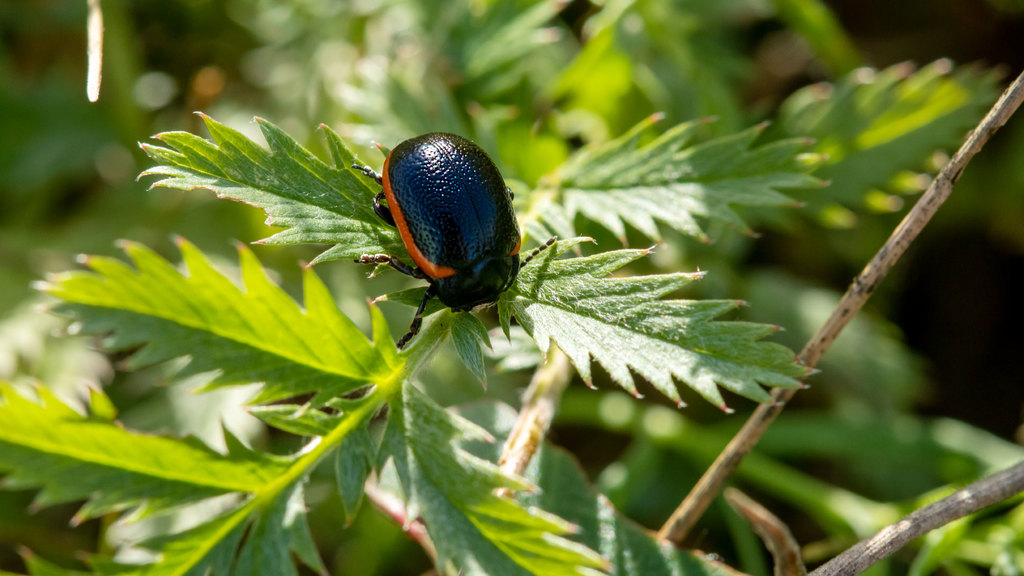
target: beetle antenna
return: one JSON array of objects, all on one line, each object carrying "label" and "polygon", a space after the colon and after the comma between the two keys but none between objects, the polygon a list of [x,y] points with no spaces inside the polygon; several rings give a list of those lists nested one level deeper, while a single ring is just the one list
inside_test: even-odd
[{"label": "beetle antenna", "polygon": [[520,268],[524,267],[536,256],[541,252],[554,244],[557,240],[557,236],[553,236],[540,246],[536,248],[524,259],[520,265]]},{"label": "beetle antenna", "polygon": [[408,332],[399,339],[396,345],[400,351],[419,331],[422,323],[422,315],[429,300],[437,294],[438,287],[436,283],[432,282],[428,287],[421,302],[418,307],[411,324]]}]

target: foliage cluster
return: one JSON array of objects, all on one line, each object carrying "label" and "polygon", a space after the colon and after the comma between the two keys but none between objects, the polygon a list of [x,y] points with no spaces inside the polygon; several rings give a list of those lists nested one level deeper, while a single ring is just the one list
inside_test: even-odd
[{"label": "foliage cluster", "polygon": [[[867,67],[838,22],[817,0],[762,2],[564,2],[515,0],[354,3],[236,1],[224,9],[209,2],[163,9],[106,4],[108,71],[101,109],[85,109],[60,75],[40,84],[23,83],[8,54],[1,63],[0,108],[9,137],[0,144],[0,468],[0,544],[28,545],[18,561],[0,550],[0,573],[60,574],[416,574],[432,567],[445,574],[724,574],[729,568],[696,552],[670,549],[640,526],[657,527],[740,424],[729,412],[768,400],[768,387],[797,387],[808,373],[790,349],[819,324],[837,298],[827,273],[855,271],[927,179],[938,154],[955,146],[995,96],[998,74],[980,66]],[[816,376],[807,406],[781,420],[737,475],[737,484],[790,509],[809,562],[817,562],[962,482],[1022,460],[1024,448],[962,420],[921,416],[929,362],[904,344],[898,329],[878,315],[855,321]],[[392,345],[412,311],[423,291],[386,272],[370,279],[350,259],[366,253],[405,253],[398,236],[372,213],[373,186],[351,164],[381,162],[369,141],[392,145],[413,134],[444,130],[469,135],[494,157],[513,188],[526,245],[560,238],[529,265],[492,309],[470,313],[431,308],[422,334],[402,353]],[[1024,562],[1024,506],[1017,501],[936,532],[881,571],[909,563],[910,573],[1014,573]],[[561,400],[554,445],[546,442],[522,476],[501,470],[496,462],[528,374],[558,347],[590,390],[569,389]],[[753,104],[742,96],[755,72],[780,74],[781,62],[757,63],[741,41],[751,20],[776,25],[770,44],[804,63],[788,80],[825,79],[787,94],[778,86]],[[772,571],[750,528],[722,506],[707,517],[709,535],[700,545],[747,573]],[[13,47],[36,40],[28,8],[4,7]],[[145,27],[158,16],[176,15],[177,40],[164,45]],[[1004,213],[965,210],[978,220],[1024,214],[1021,198],[996,198]],[[71,543],[55,538],[54,518],[72,515]],[[210,54],[174,62],[191,37]],[[996,227],[1009,246],[1024,247],[1019,228]],[[134,60],[139,38],[145,39],[146,74]],[[1023,172],[1014,165],[993,177],[1020,182]],[[232,237],[257,244],[225,253]],[[824,273],[809,272],[816,258],[831,259]],[[184,107],[203,108],[211,115],[184,116]],[[144,160],[126,148],[141,139]],[[782,260],[771,249],[798,246]]]}]

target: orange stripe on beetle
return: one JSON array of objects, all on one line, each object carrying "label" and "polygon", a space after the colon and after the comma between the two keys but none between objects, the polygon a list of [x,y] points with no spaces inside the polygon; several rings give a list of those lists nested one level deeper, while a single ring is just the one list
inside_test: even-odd
[{"label": "orange stripe on beetle", "polygon": [[[403,141],[393,148],[386,159],[379,181],[384,189],[374,197],[374,212],[388,223],[396,226],[415,268],[390,255],[380,255],[359,261],[380,262],[382,257],[395,269],[411,276],[427,280],[428,286],[408,332],[398,342],[399,349],[418,333],[426,303],[435,296],[447,307],[459,311],[494,302],[513,284],[520,269],[527,262],[519,260],[522,239],[512,203],[513,197],[496,166],[481,148],[467,139],[452,134],[430,133]],[[368,168],[355,166],[376,180],[378,175]],[[535,250],[533,254],[549,246],[550,242]]]},{"label": "orange stripe on beetle", "polygon": [[389,173],[389,166],[391,158],[390,153],[384,163],[382,177],[384,194],[388,201],[388,206],[404,244],[411,257],[417,266],[432,278],[439,279],[451,277],[456,273],[455,269],[447,266],[440,266],[430,261],[422,252],[413,239],[400,205],[395,196],[390,184]]}]

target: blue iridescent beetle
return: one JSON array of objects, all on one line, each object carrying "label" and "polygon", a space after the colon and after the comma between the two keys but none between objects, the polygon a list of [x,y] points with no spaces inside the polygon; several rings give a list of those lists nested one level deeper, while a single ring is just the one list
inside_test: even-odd
[{"label": "blue iridescent beetle", "polygon": [[468,310],[476,306],[493,302],[514,283],[519,270],[537,253],[553,243],[554,237],[520,262],[521,235],[512,205],[513,196],[495,165],[482,149],[463,137],[446,133],[430,133],[403,141],[390,151],[380,176],[367,166],[353,165],[384,187],[375,197],[373,207],[376,214],[390,225],[397,227],[403,242],[416,267],[408,265],[391,254],[362,255],[356,263],[384,263],[405,274],[426,280],[429,284],[408,331],[396,344],[401,349],[419,330],[426,303],[435,296],[445,305],[455,310]]}]

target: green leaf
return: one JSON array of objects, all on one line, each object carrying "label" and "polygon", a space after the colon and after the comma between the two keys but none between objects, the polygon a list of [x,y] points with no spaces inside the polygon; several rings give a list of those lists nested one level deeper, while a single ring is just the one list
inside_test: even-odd
[{"label": "green leaf", "polygon": [[[50,563],[24,549],[21,553],[27,568],[29,576],[85,576],[90,573],[67,569]],[[8,572],[0,571],[0,576],[18,576]]]},{"label": "green leaf", "polygon": [[326,575],[326,569],[319,557],[306,520],[302,483],[297,483],[294,488],[275,498],[272,506],[261,514],[246,534],[246,541],[235,560],[233,573],[272,576],[286,576],[299,574],[291,557],[292,552],[306,564]]},{"label": "green leaf", "polygon": [[[462,11],[463,22],[453,27],[443,47],[453,56],[454,63],[467,77],[467,81],[476,84],[470,89],[480,97],[493,96],[536,74],[535,57],[550,58],[557,53],[551,51],[533,56],[544,46],[556,38],[554,28],[545,28],[565,5],[556,0],[546,0],[530,4],[511,1],[491,2],[478,9]],[[452,10],[451,4],[445,1],[435,8],[442,10]]]},{"label": "green leaf", "polygon": [[142,544],[160,555],[158,560],[152,563],[135,565],[126,565],[104,557],[93,558],[91,563],[96,573],[101,575],[136,576],[169,576],[173,575],[198,576],[209,573],[214,575],[231,574],[232,561],[248,525],[254,514],[254,506],[252,502],[233,511],[180,533],[168,535],[146,541]]},{"label": "green leaf", "polygon": [[477,317],[468,313],[459,313],[454,316],[451,331],[452,341],[458,355],[473,375],[486,387],[487,380],[481,345],[490,347],[490,340],[485,327]]},{"label": "green leaf", "polygon": [[142,546],[159,553],[159,561],[147,564],[123,564],[101,557],[94,558],[91,563],[97,574],[115,576],[189,576],[243,574],[257,576],[295,576],[299,575],[292,557],[292,553],[309,566],[323,574],[326,570],[316,551],[306,520],[302,483],[297,483],[276,495],[267,504],[255,499],[233,511],[181,533],[163,536],[143,542]]},{"label": "green leaf", "polygon": [[36,504],[42,506],[83,499],[88,500],[76,517],[83,520],[113,511],[141,506],[141,512],[152,512],[213,496],[234,492],[256,492],[287,469],[283,460],[249,451],[235,451],[225,457],[194,440],[180,440],[132,433],[108,421],[88,418],[70,409],[44,388],[37,388],[42,404],[29,401],[5,385],[0,387],[0,469],[11,472],[3,479],[6,488],[43,487],[36,498]]},{"label": "green leaf", "polygon": [[[389,293],[375,298],[373,302],[395,302],[416,308],[422,302],[426,287],[420,286]],[[427,317],[440,311],[448,308],[436,298],[432,298],[427,304],[423,313],[423,317]]]},{"label": "green leaf", "polygon": [[203,576],[209,569],[215,574],[297,574],[292,554],[319,572],[325,572],[306,524],[302,489],[310,472],[326,455],[350,437],[365,433],[364,426],[377,409],[400,389],[398,378],[382,381],[370,395],[345,403],[347,410],[335,419],[336,425],[327,434],[293,457],[276,457],[250,451],[230,436],[227,440],[229,452],[223,456],[194,441],[163,438],[134,433],[108,421],[89,418],[77,414],[44,389],[39,389],[43,404],[32,403],[6,387],[0,390],[0,471],[9,471],[4,485],[15,488],[43,486],[36,503],[45,504],[90,498],[76,518],[83,519],[130,507],[144,507],[145,511],[160,511],[211,496],[236,493],[247,497],[228,512],[180,533],[163,535],[142,544],[158,553],[157,561],[142,565],[125,565],[101,556],[90,561],[98,574],[176,575]]},{"label": "green leaf", "polygon": [[749,3],[729,0],[712,2],[604,2],[600,11],[587,18],[583,31],[585,41],[571,65],[565,66],[552,95],[575,115],[576,127],[586,133],[615,132],[635,121],[641,110],[659,110],[676,122],[691,118],[712,117],[720,119],[714,128],[716,134],[731,133],[745,122],[739,94],[749,70],[748,56],[735,41],[735,22],[750,17]]},{"label": "green leaf", "polygon": [[876,188],[884,186],[903,171],[924,169],[927,159],[936,149],[957,147],[966,133],[979,119],[996,96],[996,74],[972,68],[951,69],[949,61],[939,61],[913,73],[908,64],[898,65],[879,71],[861,68],[832,85],[817,84],[797,91],[782,104],[777,125],[783,135],[800,135],[818,138],[814,150],[829,159],[815,174],[832,182],[828,188],[807,200],[812,203],[828,200],[854,207],[865,205],[865,194]]},{"label": "green leaf", "polygon": [[335,460],[335,474],[345,513],[346,522],[351,523],[358,511],[363,499],[364,487],[367,478],[374,467],[376,449],[368,432],[364,427],[356,430],[344,440],[338,450]]},{"label": "green leaf", "polygon": [[213,138],[213,143],[187,132],[168,132],[154,136],[167,146],[142,144],[143,150],[159,164],[141,174],[161,176],[152,186],[190,190],[201,188],[212,190],[217,196],[251,204],[264,210],[268,216],[267,224],[286,228],[261,242],[269,244],[336,244],[318,257],[313,262],[356,257],[368,253],[402,254],[404,250],[397,231],[384,226],[372,209],[372,200],[377,189],[365,175],[351,168],[354,156],[335,133],[322,125],[335,166],[327,164],[309,152],[276,126],[262,119],[255,119],[269,146],[269,152],[239,133],[204,115],[203,119]]},{"label": "green leaf", "polygon": [[821,0],[772,0],[780,19],[791,29],[802,36],[812,47],[817,57],[837,75],[848,73],[861,64],[861,58],[851,40],[847,35],[826,3]]},{"label": "green leaf", "polygon": [[255,406],[250,408],[250,413],[268,425],[281,430],[300,436],[323,436],[329,433],[337,424],[341,415],[329,414],[316,409],[309,409],[309,405],[279,404],[263,406]]},{"label": "green leaf", "polygon": [[560,260],[554,258],[578,245],[582,239],[557,242],[521,270],[514,287],[502,295],[498,307],[503,326],[511,315],[533,336],[541,350],[548,351],[554,342],[568,355],[583,379],[591,383],[590,359],[599,363],[620,386],[637,396],[633,373],[638,374],[679,405],[683,405],[674,381],[679,379],[719,408],[727,409],[717,385],[760,403],[770,401],[770,397],[760,384],[793,388],[801,385],[795,378],[807,375],[808,369],[799,364],[794,353],[781,345],[760,340],[778,330],[777,326],[734,321],[713,321],[717,317],[740,306],[742,302],[715,300],[693,301],[661,298],[704,276],[701,272],[607,278],[609,274],[648,254],[649,250],[621,250]]},{"label": "green leaf", "polygon": [[[600,553],[609,562],[608,573],[613,576],[720,576],[735,575],[734,571],[706,559],[705,555],[679,550],[668,544],[657,541],[650,532],[629,520],[616,510],[604,496],[596,492],[585,477],[579,465],[569,453],[544,443],[526,471],[525,476],[539,487],[537,491],[519,493],[518,498],[525,505],[544,509],[570,521],[579,528],[573,539]],[[508,435],[517,418],[515,410],[502,403],[477,403],[470,407],[459,409],[459,414],[487,430],[501,440]],[[487,444],[476,442],[466,445],[476,456],[496,461],[501,441]]]},{"label": "green leaf", "polygon": [[[921,361],[906,344],[898,327],[867,311],[861,311],[844,329],[817,366],[823,373],[815,379],[822,392],[835,398],[833,402],[851,412],[893,417],[910,410],[920,400],[925,388],[924,370]],[[760,303],[751,312],[751,319],[760,321],[770,319],[787,328],[779,340],[788,345],[797,346],[808,341],[827,320],[840,301],[841,292],[828,290],[777,271],[752,271],[747,278],[743,295],[747,300]],[[892,468],[878,466],[864,472],[883,472]]]},{"label": "green leaf", "polygon": [[508,338],[506,339],[495,336],[493,348],[489,356],[499,361],[497,367],[499,371],[513,371],[533,368],[540,365],[544,360],[542,352],[538,349],[534,340],[519,326],[511,326]]},{"label": "green leaf", "polygon": [[[175,575],[202,576],[209,570],[216,574],[292,575],[297,573],[291,558],[292,553],[309,566],[324,574],[325,570],[318,556],[305,519],[305,505],[302,493],[305,480],[322,459],[351,436],[365,429],[365,424],[387,399],[398,393],[401,380],[396,377],[380,382],[374,391],[359,399],[345,403],[346,408],[330,432],[293,457],[287,470],[262,487],[240,508],[185,532],[155,539],[144,544],[160,553],[161,560],[126,572],[142,576]],[[125,574],[126,565],[112,564],[110,569],[100,573]]]},{"label": "green leaf", "polygon": [[179,244],[188,272],[186,276],[146,247],[131,242],[123,245],[135,268],[111,258],[89,257],[84,260],[93,272],[70,272],[53,276],[43,289],[69,303],[65,308],[81,320],[86,332],[106,334],[106,346],[121,350],[142,346],[131,358],[135,365],[160,362],[187,355],[191,360],[185,370],[190,373],[217,371],[213,386],[259,382],[266,384],[256,401],[266,402],[315,392],[314,404],[388,378],[400,365],[389,337],[372,342],[339,310],[324,285],[309,268],[304,272],[304,311],[284,291],[269,280],[254,255],[246,247],[239,246],[244,292],[218,271],[196,247],[183,240]]},{"label": "green leaf", "polygon": [[[652,117],[621,137],[593,148],[583,150],[570,158],[559,172],[561,195],[570,220],[578,213],[625,239],[627,223],[649,238],[660,241],[659,223],[702,240],[708,239],[696,219],[701,218],[725,222],[747,233],[752,232],[731,206],[773,206],[796,205],[778,189],[820,187],[822,182],[806,173],[818,163],[818,159],[801,153],[811,145],[807,139],[789,139],[755,147],[753,143],[766,126],[760,125],[734,135],[688,146],[701,122],[679,124],[645,146],[640,144],[644,132],[657,118]],[[552,222],[551,230],[557,230],[557,224]]]},{"label": "green leaf", "polygon": [[530,489],[530,484],[502,473],[494,464],[470,455],[460,448],[461,439],[489,440],[490,434],[473,424],[444,410],[412,386],[405,386],[401,403],[394,402],[381,454],[392,462],[405,496],[407,518],[421,517],[437,550],[439,571],[451,565],[463,575],[562,575],[604,565],[603,560],[591,551],[559,536],[571,531],[571,525],[539,509],[522,507],[512,499],[495,495],[497,488]]}]

